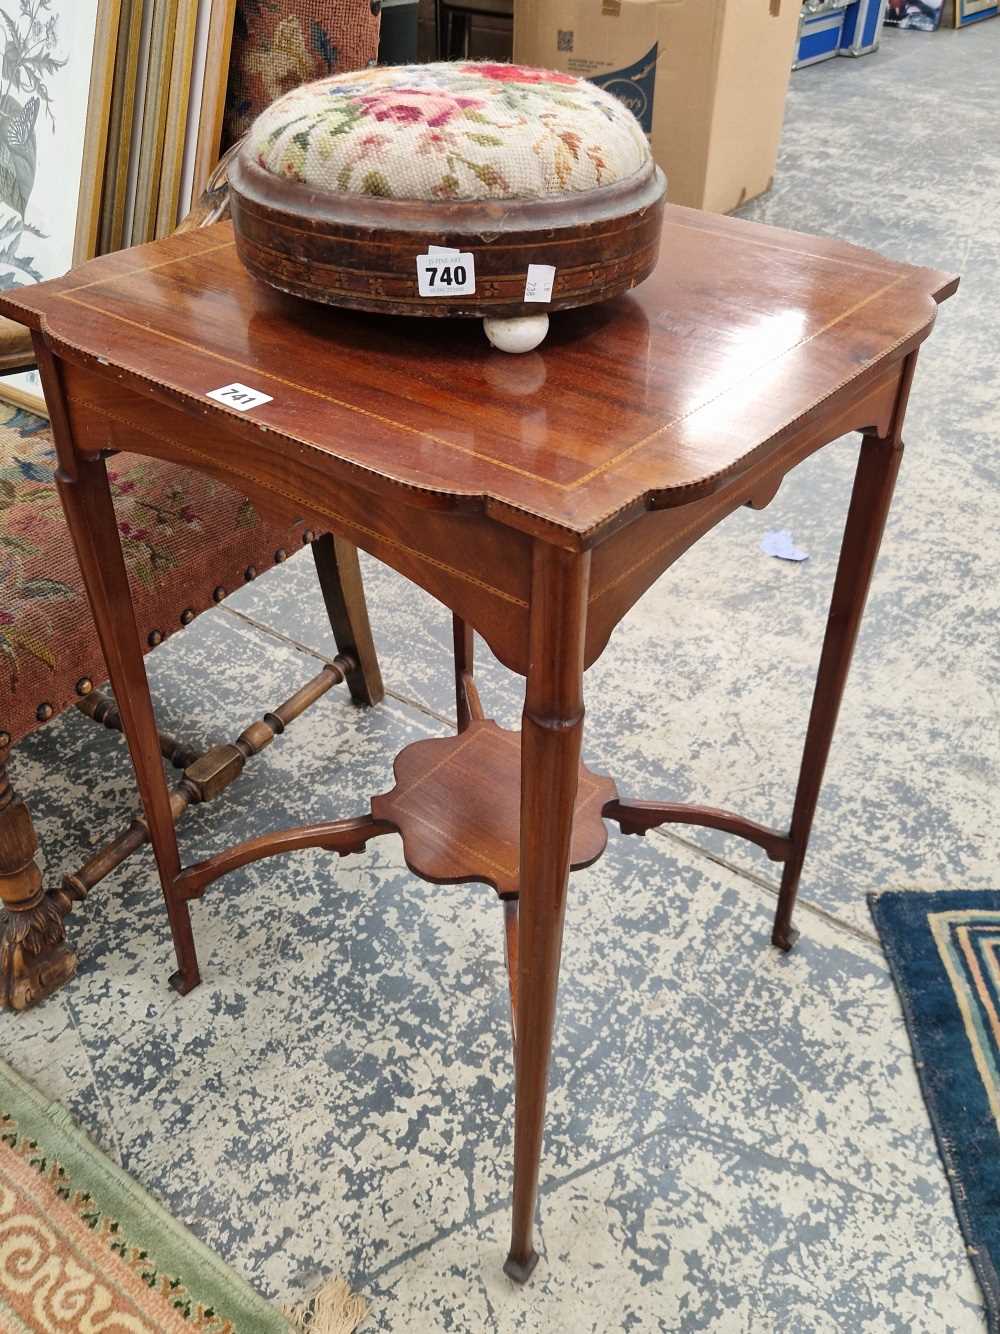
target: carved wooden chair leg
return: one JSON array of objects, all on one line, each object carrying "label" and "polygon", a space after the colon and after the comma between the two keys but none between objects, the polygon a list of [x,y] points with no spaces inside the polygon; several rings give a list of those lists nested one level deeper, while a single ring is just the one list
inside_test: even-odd
[{"label": "carved wooden chair leg", "polygon": [[384,689],[369,621],[357,549],[348,541],[330,532],[312,541],[312,548],[321,589],[339,654],[350,657],[354,664],[347,677],[348,688],[355,701],[371,705],[378,704],[384,697]]},{"label": "carved wooden chair leg", "polygon": [[0,935],[0,1005],[22,1010],[48,996],[76,972],[77,957],[66,943],[63,916],[69,905],[63,906],[62,896],[46,894],[35,858],[38,845],[28,807],[16,797],[7,774],[9,749],[0,747],[0,897],[4,910]]}]

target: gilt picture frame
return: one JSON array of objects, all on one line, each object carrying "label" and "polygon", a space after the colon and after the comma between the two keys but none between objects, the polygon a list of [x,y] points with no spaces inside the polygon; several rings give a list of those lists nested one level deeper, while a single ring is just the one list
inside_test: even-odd
[{"label": "gilt picture frame", "polygon": [[[0,38],[3,48],[0,88],[0,287],[10,288],[55,277],[96,253],[121,4],[121,0],[0,0]],[[46,416],[38,372],[28,371],[0,377],[0,399]]]},{"label": "gilt picture frame", "polygon": [[960,28],[986,19],[1000,16],[1000,0],[954,0],[953,27]]}]

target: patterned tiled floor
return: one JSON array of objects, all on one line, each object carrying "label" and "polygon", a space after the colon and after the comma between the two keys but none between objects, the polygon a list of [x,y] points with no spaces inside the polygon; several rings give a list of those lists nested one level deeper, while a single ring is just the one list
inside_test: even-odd
[{"label": "patterned tiled floor", "polygon": [[[0,1019],[4,1055],[73,1113],[115,1157],[269,1295],[295,1298],[338,1269],[374,1302],[366,1331],[718,1332],[722,1334],[981,1331],[984,1319],[917,1088],[898,1006],[863,901],[875,886],[959,887],[1000,883],[997,800],[1000,714],[996,659],[998,520],[996,311],[1000,302],[1000,163],[996,95],[1000,21],[960,34],[890,34],[877,56],[813,68],[795,75],[776,191],[746,211],[758,219],[840,236],[964,274],[961,295],[944,309],[912,396],[907,459],[806,868],[801,944],[785,959],[767,945],[774,869],[740,845],[695,829],[611,841],[605,860],[573,880],[540,1214],[544,1261],[523,1291],[503,1278],[511,1137],[511,1082],[498,905],[483,887],[434,888],[415,881],[390,838],[343,863],[309,852],[233,874],[194,908],[205,984],[183,1001],[165,987],[171,949],[148,854],[102,885],[72,925],[82,959],[79,979],[41,1010]],[[786,818],[856,446],[847,440],[801,467],[765,513],[740,512],[682,561],[626,620],[588,680],[588,755],[629,793],[696,796],[780,822]],[[369,561],[369,592],[390,698],[372,713],[330,696],[249,769],[228,804],[192,815],[184,846],[209,851],[260,827],[362,809],[364,794],[391,786],[391,757],[405,741],[441,732],[450,708],[447,619],[441,609]],[[227,738],[309,675],[330,644],[308,562],[300,558],[211,613],[149,660],[164,723],[192,738]],[[30,739],[15,755],[16,780],[33,801],[51,879],[130,816],[132,792],[122,743],[73,715]],[[518,682],[486,661],[484,691],[502,721],[517,720]],[[758,553],[764,529],[789,527],[811,558],[794,567]]]}]

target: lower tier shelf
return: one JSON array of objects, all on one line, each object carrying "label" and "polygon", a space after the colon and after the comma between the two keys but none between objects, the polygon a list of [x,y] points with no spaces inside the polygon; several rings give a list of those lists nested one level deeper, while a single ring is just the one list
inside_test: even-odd
[{"label": "lower tier shelf", "polygon": [[[394,760],[395,789],[372,799],[372,815],[399,828],[407,866],[420,877],[438,883],[487,882],[505,899],[517,897],[519,886],[520,775],[520,734],[500,728],[492,721],[476,720],[457,736],[417,742],[405,748]],[[607,830],[601,814],[605,804],[618,796],[613,781],[581,765],[571,849],[571,866],[576,870],[597,860],[607,844]]]}]

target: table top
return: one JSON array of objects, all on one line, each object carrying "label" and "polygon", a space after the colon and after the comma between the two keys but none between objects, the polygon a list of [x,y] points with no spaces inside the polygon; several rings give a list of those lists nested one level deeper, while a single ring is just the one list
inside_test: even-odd
[{"label": "table top", "polygon": [[[155,393],[246,438],[283,437],[318,466],[376,490],[417,488],[459,508],[484,510],[503,522],[538,532],[553,524],[585,540],[634,512],[700,498],[822,410],[837,394],[904,356],[929,333],[938,302],[956,290],[957,280],[942,272],[900,264],[854,246],[668,205],[659,268],[639,289],[611,302],[553,316],[549,340],[536,352],[516,358],[489,348],[478,321],[374,316],[306,303],[277,292],[249,277],[236,255],[230,223],[223,223],[94,260],[57,280],[0,293],[0,312],[41,330],[56,353]],[[273,397],[245,415],[205,397],[234,381]]]}]

